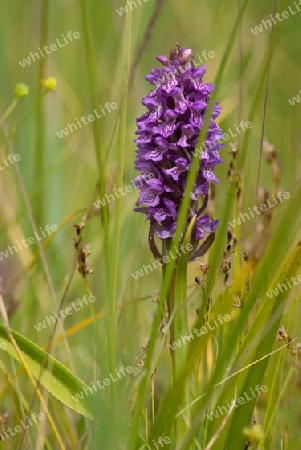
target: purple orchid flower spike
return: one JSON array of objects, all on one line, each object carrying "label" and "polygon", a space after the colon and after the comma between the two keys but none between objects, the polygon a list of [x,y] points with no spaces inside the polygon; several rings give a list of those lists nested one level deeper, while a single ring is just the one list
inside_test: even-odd
[{"label": "purple orchid flower spike", "polygon": [[[136,169],[142,172],[135,180],[135,184],[140,190],[140,196],[134,211],[145,213],[150,223],[149,243],[155,258],[161,257],[155,243],[154,234],[162,240],[171,239],[175,232],[179,210],[185,191],[188,173],[191,167],[197,144],[209,102],[209,97],[214,88],[212,84],[202,83],[206,66],[196,67],[191,50],[178,46],[170,53],[170,57],[158,56],[157,60],[162,64],[164,68],[153,68],[146,78],[155,88],[143,99],[142,104],[149,110],[137,120],[137,136]],[[224,146],[220,141],[224,135],[215,120],[220,112],[220,107],[216,101],[212,111],[206,138],[199,153],[199,168],[195,184],[190,196],[191,200],[187,216],[186,229],[194,215],[196,218],[192,233],[193,250],[190,259],[192,260],[203,255],[213,242],[219,220],[213,220],[208,214],[203,214],[207,205],[209,184],[219,182],[214,173],[214,167],[222,161],[218,151]],[[152,178],[145,175],[152,174]]]}]

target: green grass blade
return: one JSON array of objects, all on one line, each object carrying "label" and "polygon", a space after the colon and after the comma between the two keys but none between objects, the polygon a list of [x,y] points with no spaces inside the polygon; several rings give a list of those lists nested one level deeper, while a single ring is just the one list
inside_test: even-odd
[{"label": "green grass blade", "polygon": [[[74,400],[72,397],[87,387],[84,382],[71,373],[67,368],[54,358],[48,354],[42,349],[28,339],[15,331],[11,330],[12,334],[15,339],[30,370],[34,377],[38,379],[40,375],[41,367],[44,365],[40,379],[40,383],[45,389],[66,406],[91,419],[92,418],[91,410],[88,403],[85,399]],[[8,337],[4,326],[0,323],[0,348],[16,360],[20,361],[13,346]]]}]

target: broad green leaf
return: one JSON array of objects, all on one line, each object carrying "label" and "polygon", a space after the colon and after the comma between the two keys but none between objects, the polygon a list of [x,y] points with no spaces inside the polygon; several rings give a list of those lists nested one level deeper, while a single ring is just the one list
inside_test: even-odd
[{"label": "broad green leaf", "polygon": [[[72,396],[76,397],[76,394],[81,393],[86,386],[84,382],[75,376],[62,364],[28,339],[15,331],[11,330],[12,334],[16,341],[21,351],[25,361],[34,377],[40,380],[40,384],[50,393],[66,406],[91,419],[93,418],[91,410],[90,403],[85,395],[83,399],[75,400]],[[19,359],[13,346],[8,337],[4,326],[0,323],[0,347],[12,357],[19,362]],[[42,374],[40,378],[41,368],[44,364]]]}]

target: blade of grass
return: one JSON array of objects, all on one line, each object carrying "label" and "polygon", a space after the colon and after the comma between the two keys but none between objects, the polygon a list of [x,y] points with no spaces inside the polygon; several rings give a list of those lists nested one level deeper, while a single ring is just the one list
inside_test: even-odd
[{"label": "blade of grass", "polygon": [[[118,158],[117,181],[117,186],[122,186],[124,174],[124,164],[126,141],[127,117],[128,100],[129,80],[129,76],[131,57],[131,9],[126,16],[124,35],[124,52],[122,65],[123,65],[122,91],[121,108],[117,146],[118,154],[115,158]],[[117,286],[119,271],[119,262],[121,231],[121,224],[123,196],[118,196],[116,203],[116,210],[115,219],[113,253],[112,262],[113,260],[112,273],[112,293],[109,304],[109,315],[110,319],[109,328],[109,340],[111,356],[111,371],[116,367],[116,356],[115,317],[117,294]]]},{"label": "blade of grass", "polygon": [[[45,190],[44,181],[45,159],[45,119],[43,111],[43,107],[41,103],[37,104],[36,117],[36,143],[35,166],[35,177],[37,185],[37,195],[35,205],[35,217],[38,224],[42,226],[45,221],[44,207],[45,203]],[[46,45],[48,37],[49,21],[50,5],[49,0],[46,0],[40,4],[40,34],[39,43],[41,49]],[[45,75],[46,62],[46,58],[40,58],[38,64],[38,74],[39,80],[43,79]]]}]

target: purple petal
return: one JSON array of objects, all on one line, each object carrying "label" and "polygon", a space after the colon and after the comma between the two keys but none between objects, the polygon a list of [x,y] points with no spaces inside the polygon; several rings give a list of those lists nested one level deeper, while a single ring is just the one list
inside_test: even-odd
[{"label": "purple petal", "polygon": [[155,230],[155,231],[157,235],[160,239],[166,239],[172,237],[171,233],[169,233],[171,232],[166,230],[160,229],[156,227]]},{"label": "purple petal", "polygon": [[204,196],[208,193],[209,187],[209,183],[207,182],[205,183],[204,183],[199,186],[195,189],[195,192],[197,195]]},{"label": "purple petal", "polygon": [[158,161],[162,161],[164,153],[165,152],[160,149],[154,149],[156,150],[152,150],[146,153],[145,152],[144,158],[147,160]]},{"label": "purple petal", "polygon": [[166,211],[162,208],[151,208],[150,211],[152,215],[158,223],[159,222],[163,222],[166,218]]},{"label": "purple petal", "polygon": [[213,181],[217,183],[219,182],[217,178],[213,172],[209,170],[204,170],[203,173],[205,179],[209,181]]},{"label": "purple petal", "polygon": [[153,207],[158,205],[160,201],[160,199],[158,193],[153,189],[148,189],[148,190],[142,193],[141,191],[140,200],[140,204],[146,204]]}]

